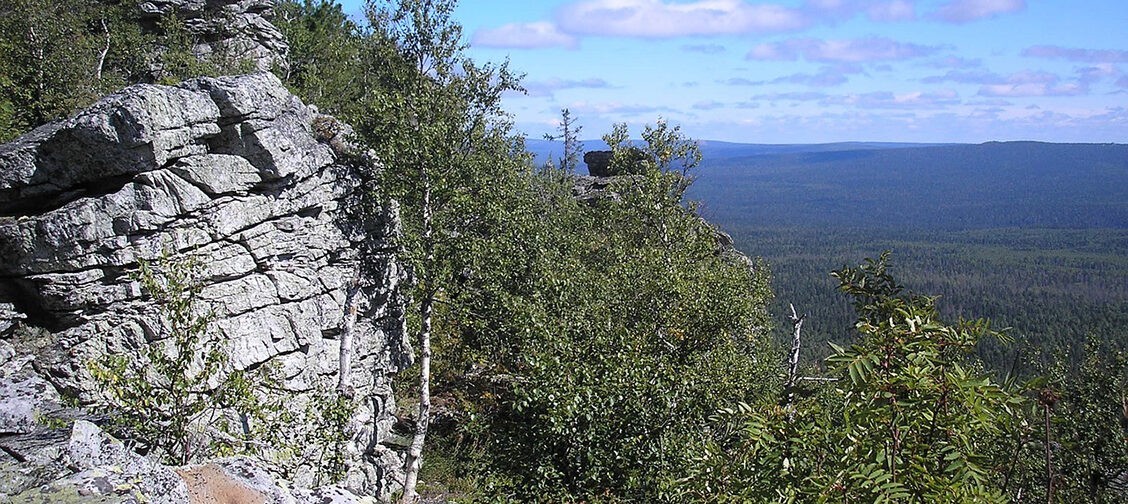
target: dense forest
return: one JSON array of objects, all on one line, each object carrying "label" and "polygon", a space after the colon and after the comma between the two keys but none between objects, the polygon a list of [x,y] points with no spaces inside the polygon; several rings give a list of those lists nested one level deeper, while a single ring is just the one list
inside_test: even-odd
[{"label": "dense forest", "polygon": [[[479,63],[468,58],[452,0],[371,1],[364,20],[352,20],[332,1],[278,1],[275,21],[290,43],[287,66],[273,69],[293,92],[355,128],[355,140],[382,162],[363,164],[367,204],[399,202],[405,230],[396,250],[412,273],[410,324],[418,362],[398,383],[407,462],[402,502],[418,502],[420,495],[489,502],[1118,502],[1128,493],[1128,357],[1107,345],[1123,317],[1128,206],[1124,146],[1081,148],[1030,144],[796,151],[792,147],[756,157],[721,155],[697,167],[704,150],[677,127],[657,118],[634,143],[625,124],[606,134],[616,178],[602,193],[576,199],[574,172],[538,166],[502,107],[502,94],[521,90],[519,75],[505,63]],[[238,60],[183,64],[191,46],[173,15],[156,26],[143,25],[129,3],[53,0],[44,3],[6,2],[0,6],[0,132],[6,139],[88,104],[101,93],[133,82],[174,82],[201,74],[240,71]],[[1014,355],[1015,337],[1038,342],[1021,377],[998,368]],[[71,47],[40,44],[21,35],[51,31],[83,41]],[[724,246],[715,224],[731,233],[751,259]],[[1074,353],[1066,359],[1039,346],[1060,341]],[[803,363],[789,346],[794,334],[802,335]],[[360,230],[369,216],[361,203],[353,215]],[[788,302],[800,312],[772,320]],[[143,50],[160,47],[157,65]]]},{"label": "dense forest", "polygon": [[707,160],[690,195],[702,201],[702,212],[730,232],[741,250],[770,260],[776,301],[772,310],[781,322],[790,302],[811,314],[805,327],[812,343],[812,357],[824,357],[830,350],[823,340],[845,341],[854,318],[848,303],[833,291],[834,283],[827,272],[861,257],[872,257],[884,250],[893,250],[899,276],[915,291],[940,296],[938,306],[946,318],[987,317],[1018,341],[1005,349],[992,345],[979,351],[996,370],[1014,365],[1014,360],[1042,359],[1054,351],[1078,354],[1088,335],[1095,335],[1113,348],[1128,348],[1128,255],[1128,145],[1077,145],[1015,142],[940,146],[838,144],[823,146],[792,146],[789,152],[777,146],[730,147]]}]

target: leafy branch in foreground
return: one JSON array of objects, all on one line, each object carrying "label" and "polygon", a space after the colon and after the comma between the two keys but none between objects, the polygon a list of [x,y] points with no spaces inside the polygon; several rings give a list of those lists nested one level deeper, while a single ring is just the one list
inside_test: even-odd
[{"label": "leafy branch in foreground", "polygon": [[932,298],[907,294],[887,271],[888,253],[859,267],[847,267],[833,273],[840,283],[840,290],[852,296],[858,316],[856,327],[860,340],[847,348],[837,347],[828,361],[836,384],[800,401],[794,416],[776,405],[740,405],[715,417],[713,442],[699,459],[701,465],[683,482],[689,496],[702,498],[713,492],[725,500],[887,502],[1006,502],[1006,468],[1013,464],[1013,454],[996,448],[1025,429],[1021,412],[1026,399],[988,377],[969,356],[983,337],[1002,337],[984,321],[962,321],[953,325],[940,322]]}]

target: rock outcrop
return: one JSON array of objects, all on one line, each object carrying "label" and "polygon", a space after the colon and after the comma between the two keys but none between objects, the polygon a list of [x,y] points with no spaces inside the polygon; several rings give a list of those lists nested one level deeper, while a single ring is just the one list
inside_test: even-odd
[{"label": "rock outcrop", "polygon": [[587,166],[590,175],[594,177],[608,177],[643,174],[648,171],[657,169],[651,156],[641,148],[634,146],[625,146],[618,166],[612,166],[615,156],[613,151],[589,151],[584,154],[584,161]]},{"label": "rock outcrop", "polygon": [[589,175],[595,177],[607,177],[612,175],[610,172],[610,166],[613,156],[613,151],[588,151],[584,153],[583,159],[588,169]]},{"label": "rock outcrop", "polygon": [[194,43],[193,52],[200,60],[211,60],[215,58],[230,62],[249,61],[257,71],[268,71],[275,65],[285,65],[285,56],[288,51],[288,45],[280,31],[270,22],[273,17],[274,0],[145,0],[138,3],[143,19],[155,30],[161,19],[173,14],[182,24]]},{"label": "rock outcrop", "polygon": [[[348,468],[342,486],[360,494],[386,498],[398,485],[401,455],[384,444],[395,421],[390,376],[410,362],[400,284],[405,276],[394,254],[399,225],[396,205],[365,209],[364,219],[355,219],[362,183],[357,166],[371,161],[347,145],[348,128],[302,104],[271,74],[195,79],[175,87],[144,85],[131,87],[105,98],[69,120],[45,125],[0,148],[0,361],[5,372],[0,373],[0,465],[29,476],[0,489],[0,495],[14,495],[42,483],[61,458],[58,419],[88,418],[87,411],[63,406],[65,396],[85,405],[98,398],[98,382],[91,376],[89,364],[107,354],[138,355],[137,349],[167,343],[169,328],[134,276],[140,261],[157,259],[163,253],[200,258],[202,287],[199,297],[216,316],[211,331],[236,370],[274,368],[288,406],[300,412],[316,395],[341,385],[358,399],[344,451]],[[289,472],[296,486],[311,486],[314,469],[298,456]],[[291,437],[296,443],[313,425],[296,425]]]}]

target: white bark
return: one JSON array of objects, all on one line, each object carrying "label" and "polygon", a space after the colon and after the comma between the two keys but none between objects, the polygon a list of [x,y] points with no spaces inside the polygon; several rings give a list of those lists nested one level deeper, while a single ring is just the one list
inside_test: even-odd
[{"label": "white bark", "polygon": [[[405,472],[404,489],[401,504],[414,504],[420,499],[416,489],[419,473],[423,460],[422,453],[429,424],[431,402],[429,390],[431,351],[430,341],[432,329],[433,307],[435,292],[429,278],[424,278],[423,298],[420,305],[421,329],[419,338],[420,348],[420,383],[418,412],[416,420],[416,429],[405,460]],[[423,176],[422,220],[423,227],[422,238],[425,249],[424,264],[430,266],[434,264],[434,246],[432,242],[432,214],[430,186],[424,169]]]},{"label": "white bark", "polygon": [[799,378],[797,373],[801,343],[801,328],[807,314],[799,317],[792,303],[790,306],[791,311],[790,320],[793,326],[793,339],[788,361],[788,376],[785,384],[786,402],[785,407],[788,412],[789,419],[793,415],[794,401],[795,394],[794,389],[796,383]]},{"label": "white bark", "polygon": [[110,48],[111,42],[111,36],[107,25],[105,19],[101,19],[101,26],[105,36],[105,44],[101,51],[100,51],[95,70],[95,80],[101,80],[104,62]]}]

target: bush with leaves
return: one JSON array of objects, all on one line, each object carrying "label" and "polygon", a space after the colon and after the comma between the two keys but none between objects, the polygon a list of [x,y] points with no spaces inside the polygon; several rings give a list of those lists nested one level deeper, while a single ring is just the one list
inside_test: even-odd
[{"label": "bush with leaves", "polygon": [[686,180],[682,190],[688,185],[690,171],[700,163],[702,157],[698,143],[694,140],[686,137],[681,131],[680,126],[671,127],[665,119],[659,118],[654,125],[646,124],[641,136],[646,146],[634,146],[629,139],[629,132],[626,123],[615,123],[611,131],[602,137],[611,149],[612,155],[609,171],[612,175],[639,175],[651,171],[680,173]]},{"label": "bush with leaves", "polygon": [[284,411],[280,400],[266,400],[261,391],[275,381],[268,365],[253,373],[232,370],[229,353],[210,330],[215,315],[197,302],[202,284],[198,279],[200,264],[194,257],[172,258],[167,253],[155,262],[141,261],[136,279],[159,310],[162,323],[167,329],[167,338],[143,346],[134,353],[109,355],[89,363],[89,368],[96,381],[103,387],[104,402],[98,407],[109,416],[113,433],[131,443],[141,452],[157,454],[164,461],[179,465],[224,453],[253,453],[267,441]]},{"label": "bush with leaves", "polygon": [[1128,498],[1128,354],[1094,336],[1089,336],[1078,355],[1059,355],[1050,363],[1042,366],[1042,375],[1028,384],[1033,398],[1029,414],[1031,426],[1023,436],[1006,446],[1006,450],[1017,454],[1015,467],[1011,468],[1011,496],[1022,495],[1033,501],[1078,502],[1122,502]]},{"label": "bush with leaves", "polygon": [[684,472],[709,415],[721,404],[749,399],[768,370],[756,356],[768,323],[764,307],[769,295],[767,269],[723,252],[715,230],[682,204],[681,174],[655,171],[624,180],[606,190],[619,196],[582,203],[572,198],[570,177],[548,170],[530,178],[524,193],[511,200],[498,234],[461,242],[480,250],[458,269],[466,272],[451,301],[460,308],[448,322],[456,325],[440,334],[454,333],[465,367],[460,392],[466,399],[464,439],[479,448],[486,482],[498,496],[520,500],[619,499],[643,502],[665,499],[673,481]]},{"label": "bush with leaves", "polygon": [[951,325],[938,321],[933,299],[906,293],[887,271],[888,253],[858,267],[834,271],[841,290],[852,297],[859,317],[856,327],[860,339],[848,348],[837,347],[829,359],[835,384],[800,402],[793,415],[772,404],[744,405],[719,416],[713,443],[685,485],[689,495],[700,498],[712,493],[734,500],[901,502],[1006,502],[1006,469],[1014,464],[1013,455],[996,449],[1022,431],[1024,397],[993,381],[970,357],[981,337],[998,338],[985,321],[964,321]]}]

